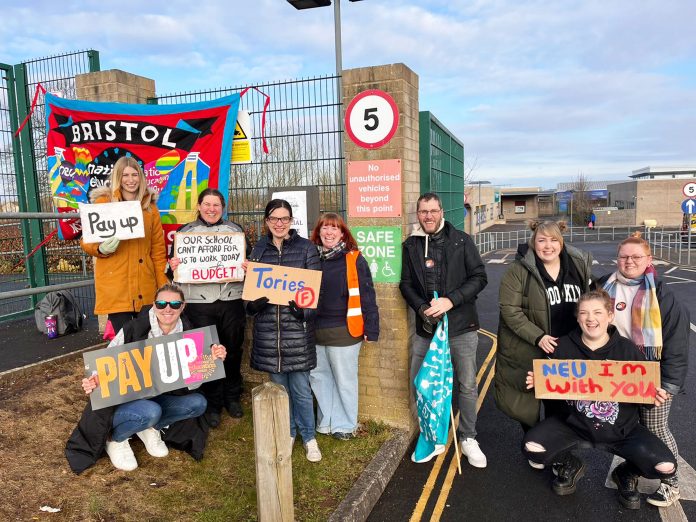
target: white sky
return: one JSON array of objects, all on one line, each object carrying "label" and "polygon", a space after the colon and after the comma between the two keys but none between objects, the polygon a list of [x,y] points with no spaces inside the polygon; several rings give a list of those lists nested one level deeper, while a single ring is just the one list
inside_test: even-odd
[{"label": "white sky", "polygon": [[[341,1],[344,69],[401,62],[413,69],[420,77],[420,110],[429,110],[464,143],[468,163],[477,162],[473,177],[503,184],[552,186],[582,173],[595,180],[625,178],[633,170],[647,166],[695,164],[696,68],[695,1],[561,0],[366,0],[358,2]],[[101,69],[118,68],[155,79],[159,94],[282,80],[333,73],[334,69],[333,8],[297,11],[284,0],[219,1],[34,1],[4,0],[0,7],[0,62],[11,63],[89,47],[100,51]]]}]

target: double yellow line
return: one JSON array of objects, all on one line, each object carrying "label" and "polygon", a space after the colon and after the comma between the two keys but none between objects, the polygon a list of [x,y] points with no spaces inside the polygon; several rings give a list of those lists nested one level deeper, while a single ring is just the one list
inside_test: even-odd
[{"label": "double yellow line", "polygon": [[[482,329],[478,332],[492,340],[492,346],[476,377],[476,381],[479,388],[479,395],[476,407],[476,411],[478,412],[487,393],[494,375],[495,364],[493,360],[497,347],[497,336],[491,332]],[[432,494],[435,483],[454,439],[449,438],[444,452],[437,457],[436,461],[424,486],[423,491],[413,511],[410,522],[420,522],[428,502]],[[430,521],[438,522],[442,516],[453,482],[457,469],[456,455],[451,461],[443,484],[440,490]],[[489,372],[482,387],[480,385],[485,373]],[[456,401],[456,393],[452,398]],[[455,451],[459,450],[455,447]]]}]

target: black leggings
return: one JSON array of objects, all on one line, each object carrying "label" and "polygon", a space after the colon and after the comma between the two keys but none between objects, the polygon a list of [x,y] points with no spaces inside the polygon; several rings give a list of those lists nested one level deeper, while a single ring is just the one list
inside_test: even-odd
[{"label": "black leggings", "polygon": [[[652,479],[663,479],[672,476],[676,471],[676,459],[667,446],[659,439],[642,425],[638,424],[622,439],[611,442],[595,443],[583,434],[577,432],[563,420],[556,417],[551,417],[538,424],[527,432],[523,441],[523,452],[530,461],[547,466],[554,461],[554,457],[560,453],[571,450],[588,443],[595,447],[603,449],[623,458],[635,467],[641,476]],[[673,471],[669,473],[661,473],[654,467],[664,462],[673,463]],[[531,451],[526,448],[526,443],[535,443],[543,447],[545,451]]]}]

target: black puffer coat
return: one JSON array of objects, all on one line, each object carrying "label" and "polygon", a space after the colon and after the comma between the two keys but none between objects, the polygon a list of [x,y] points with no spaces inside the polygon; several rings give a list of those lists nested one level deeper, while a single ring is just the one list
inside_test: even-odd
[{"label": "black puffer coat", "polygon": [[[304,309],[305,321],[300,321],[291,314],[288,306],[267,304],[254,318],[253,341],[250,359],[252,368],[272,373],[299,371],[308,371],[316,367],[315,327],[314,322],[316,310]],[[269,264],[316,270],[321,270],[321,263],[316,245],[298,235],[295,230],[291,230],[289,238],[283,241],[280,252],[275,246],[270,235],[259,240],[248,260]],[[325,280],[321,284],[329,284]]]}]

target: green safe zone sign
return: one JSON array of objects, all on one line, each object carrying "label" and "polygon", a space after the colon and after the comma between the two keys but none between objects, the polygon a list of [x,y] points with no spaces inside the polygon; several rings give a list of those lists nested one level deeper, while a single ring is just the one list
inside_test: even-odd
[{"label": "green safe zone sign", "polygon": [[357,226],[351,228],[360,250],[365,258],[372,274],[373,282],[378,283],[395,283],[400,281],[402,260],[401,237],[401,228],[397,226]]}]

